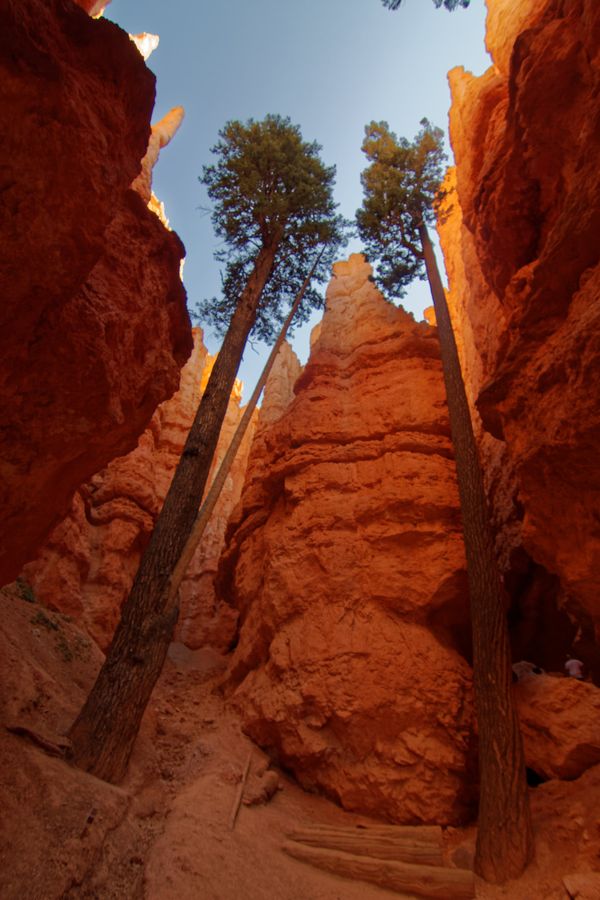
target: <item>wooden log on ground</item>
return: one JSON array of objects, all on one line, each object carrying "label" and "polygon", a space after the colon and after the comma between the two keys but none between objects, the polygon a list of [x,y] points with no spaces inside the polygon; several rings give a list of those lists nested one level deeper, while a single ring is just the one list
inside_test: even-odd
[{"label": "wooden log on ground", "polygon": [[315,833],[334,831],[338,832],[372,834],[397,835],[407,839],[417,839],[423,842],[430,842],[439,846],[443,846],[443,832],[441,826],[437,825],[410,826],[379,824],[341,826],[318,823],[309,823],[300,825],[297,830],[310,831]]},{"label": "wooden log on ground", "polygon": [[443,866],[444,862],[442,848],[441,832],[438,840],[437,835],[423,836],[407,836],[403,831],[392,826],[385,830],[378,829],[338,827],[332,826],[316,828],[298,828],[286,835],[291,840],[311,846],[334,850],[338,850],[362,856],[401,861],[421,865]]},{"label": "wooden log on ground", "polygon": [[340,851],[327,850],[294,842],[283,844],[283,850],[294,858],[343,877],[365,881],[393,891],[436,900],[472,900],[475,896],[474,874],[468,870],[410,864],[358,856]]}]

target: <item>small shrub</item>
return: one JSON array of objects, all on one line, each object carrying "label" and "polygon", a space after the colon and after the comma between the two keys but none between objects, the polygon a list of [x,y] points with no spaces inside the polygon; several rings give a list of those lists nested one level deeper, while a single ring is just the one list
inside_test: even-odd
[{"label": "small shrub", "polygon": [[31,620],[31,624],[35,625],[39,625],[44,627],[49,630],[59,631],[59,625],[51,619],[40,609],[36,614]]},{"label": "small shrub", "polygon": [[59,653],[62,657],[65,662],[70,662],[73,660],[74,656],[73,652],[66,639],[64,635],[60,634],[57,639],[56,646]]},{"label": "small shrub", "polygon": [[33,589],[26,580],[21,577],[18,577],[15,582],[18,590],[19,597],[26,602],[35,603],[37,602],[35,594]]}]

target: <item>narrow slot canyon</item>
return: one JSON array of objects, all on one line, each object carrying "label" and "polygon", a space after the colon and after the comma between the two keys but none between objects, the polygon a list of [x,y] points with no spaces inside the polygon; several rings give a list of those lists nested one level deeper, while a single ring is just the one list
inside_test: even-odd
[{"label": "narrow slot canyon", "polygon": [[[445,378],[441,319],[432,306],[416,314],[382,282],[391,247],[377,260],[353,230],[346,246],[335,235],[346,227],[328,208],[331,257],[319,257],[295,330],[280,347],[256,409],[250,410],[245,364],[261,366],[316,253],[300,243],[315,217],[287,237],[277,219],[278,240],[240,369],[231,375],[200,495],[180,490],[196,514],[243,423],[244,432],[211,514],[175,589],[165,554],[158,567],[165,599],[135,620],[137,648],[126,661],[136,678],[154,652],[138,642],[163,628],[166,659],[147,703],[124,776],[108,780],[79,764],[74,725],[98,677],[107,667],[118,699],[117,638],[150,557],[183,462],[204,452],[206,433],[192,447],[189,437],[220,373],[219,346],[236,308],[246,303],[259,266],[251,255],[231,266],[222,247],[237,224],[215,231],[223,299],[198,304],[194,245],[183,246],[172,210],[155,193],[159,168],[183,138],[190,110],[158,105],[151,56],[159,37],[124,31],[118,8],[84,0],[5,0],[0,15],[0,100],[6,138],[0,169],[3,323],[1,330],[0,529],[0,897],[9,900],[367,900],[419,897],[531,900],[599,900],[600,884],[600,6],[593,0],[485,0],[488,68],[478,76],[459,65],[450,70],[449,149],[431,219],[483,483],[507,630],[509,691],[523,748],[523,778],[531,814],[533,857],[514,878],[485,878],[477,842],[481,750],[467,529]],[[397,23],[415,6],[428,6],[438,28],[484,4],[405,0],[401,5],[355,0],[376,10],[382,22]],[[247,128],[282,130],[289,126],[270,112],[262,124],[249,113]],[[221,148],[244,131],[240,129],[220,132]],[[207,214],[195,195],[188,201],[199,219]],[[385,131],[374,164],[390,152]]]}]

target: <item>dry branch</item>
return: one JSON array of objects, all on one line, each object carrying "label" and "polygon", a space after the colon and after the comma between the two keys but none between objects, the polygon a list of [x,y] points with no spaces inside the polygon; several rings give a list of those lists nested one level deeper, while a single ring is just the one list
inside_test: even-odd
[{"label": "dry branch", "polygon": [[238,788],[230,816],[229,825],[230,830],[234,829],[237,816],[240,806],[244,790],[248,776],[251,762],[252,751],[250,749],[240,784]]},{"label": "dry branch", "polygon": [[7,731],[26,738],[53,756],[62,757],[68,756],[71,747],[71,743],[69,739],[63,736],[58,735],[48,735],[24,725],[17,723],[10,723],[5,726]]}]

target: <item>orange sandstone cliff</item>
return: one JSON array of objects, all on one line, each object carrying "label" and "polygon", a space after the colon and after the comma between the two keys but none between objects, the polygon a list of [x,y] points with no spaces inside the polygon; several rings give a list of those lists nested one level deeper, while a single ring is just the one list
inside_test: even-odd
[{"label": "orange sandstone cliff", "polygon": [[598,99],[600,88],[600,7],[595,0],[527,0],[518,4],[502,0],[488,0],[488,45],[495,65],[479,79],[459,68],[449,73],[452,96],[450,133],[456,160],[455,189],[450,214],[440,230],[450,285],[449,298],[472,404],[480,415],[479,439],[507,582],[518,597],[512,611],[515,625],[521,624],[520,651],[544,665],[560,667],[575,637],[575,654],[583,656],[600,684],[600,664],[592,642],[600,637],[600,389],[600,201]]},{"label": "orange sandstone cliff", "polygon": [[260,426],[252,448],[244,492],[231,524],[227,548],[221,561],[219,593],[240,611],[239,641],[231,660],[228,682],[245,731],[295,773],[302,786],[323,791],[347,807],[400,821],[460,822],[471,805],[473,776],[470,770],[471,709],[465,564],[456,485],[436,331],[385,301],[369,279],[371,268],[359,254],[336,266],[327,295],[327,309],[308,363],[295,386],[296,398],[278,415],[273,409]]},{"label": "orange sandstone cliff", "polygon": [[[182,372],[180,390],[156,410],[150,424],[131,453],[114,460],[78,489],[67,517],[54,529],[37,558],[25,567],[22,574],[40,601],[50,608],[72,616],[104,650],[110,643],[122,604],[129,592],[142,555],[167,492],[213,362],[203,345],[201,329],[195,329],[194,351]],[[217,603],[212,585],[229,513],[239,499],[253,428],[251,424],[211,519],[202,543],[193,558],[180,591],[181,607],[176,637],[192,648],[208,644],[225,651],[234,639],[237,614],[228,606]],[[241,390],[238,382],[231,397],[211,472],[211,477],[226,450],[243,412],[240,408]]]},{"label": "orange sandstone cliff", "polygon": [[[100,12],[104,0],[6,1],[0,14],[0,111],[8,115],[1,183],[2,270],[0,497],[6,516],[0,538],[6,579],[43,547],[19,584],[3,588],[0,624],[0,893],[11,900],[30,897],[241,896],[250,884],[256,896],[384,896],[378,888],[322,876],[281,854],[281,835],[309,820],[356,827],[364,821],[311,792],[325,793],[349,809],[400,822],[463,823],[475,809],[476,781],[467,597],[458,503],[436,333],[384,301],[369,280],[369,268],[358,255],[336,266],[323,321],[304,372],[289,347],[283,348],[264,397],[241,499],[230,519],[226,549],[218,562],[225,526],[239,495],[246,461],[242,452],[182,587],[177,638],[175,645],[149,705],[125,784],[114,788],[54,757],[102,662],[96,641],[105,647],[169,482],[211,363],[198,335],[191,359],[178,377],[191,346],[178,270],[182,247],[158,220],[163,211],[151,191],[150,168],[182,117],[178,108],[149,130],[154,82],[129,38],[113,25],[85,17]],[[450,284],[449,298],[474,418],[505,581],[514,657],[559,670],[569,648],[584,659],[599,682],[598,650],[600,366],[599,7],[596,0],[488,0],[488,42],[495,64],[481,79],[455,69],[450,131],[458,165],[448,178],[457,187],[440,230]],[[530,672],[514,688],[530,773],[543,783],[530,792],[537,856],[520,880],[499,888],[476,882],[481,900],[600,897],[598,802],[600,787],[600,692],[589,682]],[[252,746],[249,794],[267,777],[284,788],[267,807],[242,809],[234,832],[226,821],[250,747],[241,726],[285,771],[266,771],[267,758]],[[457,864],[469,864],[471,828],[444,834]],[[215,466],[239,418],[239,392],[232,397]],[[227,706],[215,689],[226,667]],[[228,661],[215,652],[237,642]]]},{"label": "orange sandstone cliff", "polygon": [[158,405],[177,389],[180,369],[191,351],[191,333],[179,271],[183,246],[132,188],[148,146],[155,80],[129,36],[109,21],[90,18],[80,7],[62,0],[6,0],[0,30],[0,84],[4,142],[0,218],[1,247],[0,396],[2,427],[0,438],[0,584],[11,580],[34,554],[54,524],[64,517],[76,487],[117,456],[130,451]]}]

